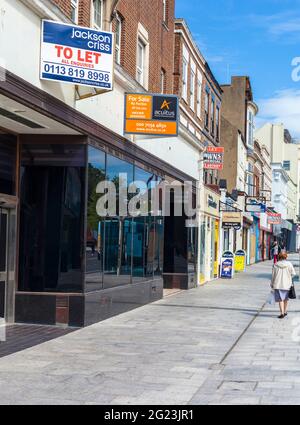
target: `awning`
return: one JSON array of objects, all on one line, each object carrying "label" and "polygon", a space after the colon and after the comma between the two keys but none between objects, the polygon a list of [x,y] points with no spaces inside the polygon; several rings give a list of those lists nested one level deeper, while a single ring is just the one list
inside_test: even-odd
[{"label": "awning", "polygon": [[291,222],[290,224],[290,222],[286,220],[282,220],[281,228],[286,229],[290,231],[294,230],[293,229],[293,226]]}]

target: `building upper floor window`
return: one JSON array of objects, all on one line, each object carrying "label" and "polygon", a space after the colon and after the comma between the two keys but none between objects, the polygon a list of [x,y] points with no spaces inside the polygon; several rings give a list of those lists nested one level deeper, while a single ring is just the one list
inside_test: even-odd
[{"label": "building upper floor window", "polygon": [[150,63],[149,58],[150,52],[149,35],[147,29],[140,23],[138,23],[137,41],[136,62],[136,78],[137,82],[141,85],[148,91],[149,79],[149,69]]},{"label": "building upper floor window", "polygon": [[247,190],[247,194],[250,196],[254,196],[254,177],[253,173],[254,169],[253,165],[250,163],[248,163],[248,169],[246,173]]},{"label": "building upper floor window", "polygon": [[115,59],[118,64],[122,63],[121,62],[121,50],[122,32],[122,21],[121,19],[117,14],[116,19],[116,26],[115,35],[116,39],[115,46]]},{"label": "building upper floor window", "polygon": [[202,78],[201,73],[199,76],[198,74],[197,89],[197,115],[200,119],[201,117],[201,110],[202,92]]},{"label": "building upper floor window", "polygon": [[247,145],[251,148],[253,148],[254,144],[254,115],[252,110],[250,109],[248,109],[247,126]]},{"label": "building upper floor window", "polygon": [[206,91],[205,94],[205,126],[208,130],[209,124],[209,101],[210,95],[208,91]]},{"label": "building upper floor window", "polygon": [[195,72],[192,68],[190,75],[190,106],[193,111],[195,107]]},{"label": "building upper floor window", "polygon": [[188,68],[188,62],[186,58],[183,58],[183,63],[182,80],[182,96],[184,100],[187,100],[187,86]]},{"label": "building upper floor window", "polygon": [[77,24],[78,23],[79,9],[79,0],[71,0],[71,18],[73,22]]},{"label": "building upper floor window", "polygon": [[161,69],[161,92],[163,95],[166,91],[166,73],[164,69]]},{"label": "building upper floor window", "polygon": [[144,43],[141,39],[138,39],[138,43],[137,62],[137,81],[142,85],[144,85],[145,81],[145,61],[146,51],[146,47]]},{"label": "building upper floor window", "polygon": [[102,29],[103,25],[103,0],[92,0],[92,18],[93,26],[98,29]]},{"label": "building upper floor window", "polygon": [[283,161],[283,169],[287,171],[290,171],[290,161]]},{"label": "building upper floor window", "polygon": [[163,6],[163,22],[166,24],[168,20],[168,14],[167,16],[168,10],[168,0],[162,0]]},{"label": "building upper floor window", "polygon": [[217,106],[216,111],[216,139],[219,140],[220,136],[220,108],[221,107]]},{"label": "building upper floor window", "polygon": [[215,100],[212,96],[211,105],[211,134],[214,135],[215,127]]}]

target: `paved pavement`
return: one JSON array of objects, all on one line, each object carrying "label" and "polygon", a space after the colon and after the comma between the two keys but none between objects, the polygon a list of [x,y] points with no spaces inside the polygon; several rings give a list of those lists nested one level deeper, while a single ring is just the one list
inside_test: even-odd
[{"label": "paved pavement", "polygon": [[277,319],[277,306],[265,305],[269,290],[271,262],[254,265],[231,281],[218,280],[196,289],[174,295],[157,302],[20,352],[0,358],[0,404],[210,404],[300,404],[300,300],[292,302],[288,318],[281,320]]},{"label": "paved pavement", "polygon": [[0,358],[16,352],[21,351],[59,337],[73,332],[77,328],[67,328],[52,326],[18,324],[2,326],[0,321]]}]

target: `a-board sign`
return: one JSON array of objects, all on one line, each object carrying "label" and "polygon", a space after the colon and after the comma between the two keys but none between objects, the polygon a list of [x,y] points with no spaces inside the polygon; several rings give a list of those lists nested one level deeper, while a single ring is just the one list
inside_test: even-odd
[{"label": "a-board sign", "polygon": [[235,257],[234,266],[235,272],[241,272],[245,271],[246,265],[246,252],[243,250],[239,250],[235,252]]},{"label": "a-board sign", "polygon": [[225,251],[222,256],[221,261],[221,278],[224,278],[229,279],[233,278],[234,272],[234,256],[233,252],[229,251]]}]

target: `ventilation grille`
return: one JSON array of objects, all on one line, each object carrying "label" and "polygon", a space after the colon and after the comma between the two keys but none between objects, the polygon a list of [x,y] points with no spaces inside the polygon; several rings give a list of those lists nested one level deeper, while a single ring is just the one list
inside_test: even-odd
[{"label": "ventilation grille", "polygon": [[0,108],[0,115],[11,120],[30,128],[35,129],[41,129],[46,128],[36,123],[26,118],[20,116],[16,114],[6,110],[2,108]]}]

